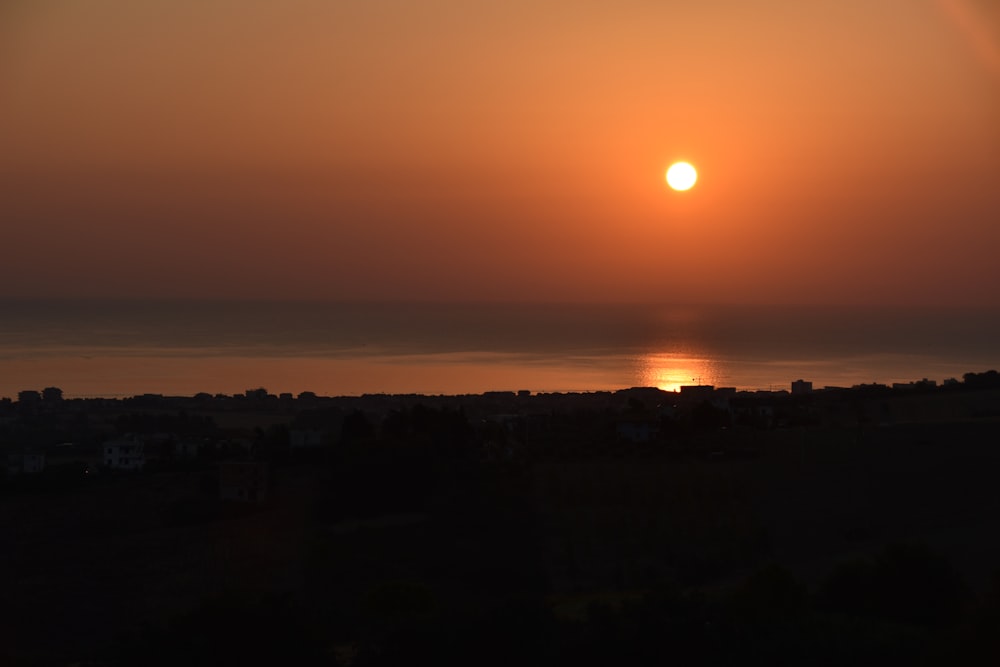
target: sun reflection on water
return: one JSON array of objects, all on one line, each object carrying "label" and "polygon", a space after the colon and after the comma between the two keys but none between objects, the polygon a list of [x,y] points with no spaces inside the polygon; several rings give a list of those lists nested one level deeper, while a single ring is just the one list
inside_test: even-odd
[{"label": "sun reflection on water", "polygon": [[698,384],[720,386],[725,385],[726,376],[722,372],[720,365],[715,360],[675,353],[656,353],[644,355],[639,362],[639,374],[643,386],[657,387],[666,391],[678,391],[681,386]]}]

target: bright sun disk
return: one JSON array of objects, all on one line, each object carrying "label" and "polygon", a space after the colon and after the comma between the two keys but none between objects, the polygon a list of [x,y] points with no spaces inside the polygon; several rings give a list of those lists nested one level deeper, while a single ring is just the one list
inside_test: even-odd
[{"label": "bright sun disk", "polygon": [[671,165],[666,173],[666,179],[668,184],[673,190],[680,191],[685,191],[693,187],[696,182],[698,177],[697,172],[691,164],[686,162],[678,162]]}]

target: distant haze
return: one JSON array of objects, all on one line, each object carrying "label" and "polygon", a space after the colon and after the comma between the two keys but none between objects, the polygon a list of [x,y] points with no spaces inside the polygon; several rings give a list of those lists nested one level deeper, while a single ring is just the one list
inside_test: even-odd
[{"label": "distant haze", "polygon": [[[522,301],[1000,305],[1000,8],[988,0],[645,1],[472,3],[455,0],[283,0],[12,0],[0,8],[0,296],[234,298],[513,302]],[[665,167],[682,158],[698,166],[700,181],[688,194],[670,193],[663,180]]]},{"label": "distant haze", "polygon": [[361,304],[254,302],[2,300],[0,338],[0,398],[26,389],[58,386],[69,396],[106,396],[154,393],[189,395],[202,391],[231,394],[262,385],[274,392],[313,391],[334,396],[370,393],[478,393],[491,390],[587,391],[654,385],[670,391],[692,382],[742,388],[786,387],[797,377],[816,382],[816,386],[906,382],[926,377],[937,381],[1000,367],[1000,312],[989,310],[801,307],[692,307],[414,304]]}]

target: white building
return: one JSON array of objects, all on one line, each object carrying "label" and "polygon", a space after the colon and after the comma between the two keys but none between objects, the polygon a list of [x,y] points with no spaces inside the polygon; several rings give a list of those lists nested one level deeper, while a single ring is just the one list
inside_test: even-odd
[{"label": "white building", "polygon": [[659,434],[659,425],[655,422],[643,419],[626,419],[618,422],[616,426],[616,431],[619,438],[625,440],[635,443],[646,443],[651,442],[656,439]]},{"label": "white building", "polygon": [[45,467],[45,455],[38,451],[28,450],[9,452],[7,462],[7,469],[10,474],[34,474],[42,472]]},{"label": "white building", "polygon": [[185,438],[176,442],[174,449],[174,456],[178,459],[194,459],[198,457],[200,451],[204,444],[204,442],[197,439],[189,438]]},{"label": "white building", "polygon": [[145,464],[144,442],[133,435],[127,435],[117,439],[105,442],[102,447],[104,467],[121,470],[141,470]]}]

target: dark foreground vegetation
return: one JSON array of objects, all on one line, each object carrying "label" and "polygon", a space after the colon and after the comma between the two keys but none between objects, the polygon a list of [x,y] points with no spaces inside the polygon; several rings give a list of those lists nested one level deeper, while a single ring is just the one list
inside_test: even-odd
[{"label": "dark foreground vegetation", "polygon": [[[859,388],[834,394],[731,396],[703,388],[686,397],[648,389],[531,402],[527,396],[385,398],[343,403],[260,401],[223,409],[214,403],[157,401],[9,405],[0,426],[9,468],[0,487],[0,589],[0,664],[25,665],[648,665],[999,664],[1000,652],[1000,430],[998,389],[975,376],[958,388]],[[107,452],[123,443],[142,443],[142,469],[117,469]],[[233,470],[259,472],[253,496],[226,494]],[[44,469],[27,473],[28,456],[46,454]]]}]

